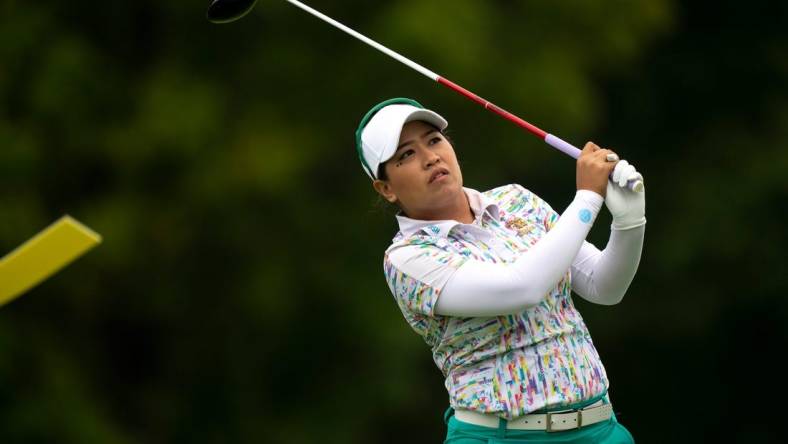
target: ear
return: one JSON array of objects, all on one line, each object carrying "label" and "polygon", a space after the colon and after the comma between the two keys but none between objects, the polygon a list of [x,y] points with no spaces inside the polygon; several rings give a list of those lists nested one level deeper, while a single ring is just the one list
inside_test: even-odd
[{"label": "ear", "polygon": [[390,182],[377,179],[373,181],[373,187],[383,198],[392,203],[396,203],[397,199],[396,194],[392,191]]}]

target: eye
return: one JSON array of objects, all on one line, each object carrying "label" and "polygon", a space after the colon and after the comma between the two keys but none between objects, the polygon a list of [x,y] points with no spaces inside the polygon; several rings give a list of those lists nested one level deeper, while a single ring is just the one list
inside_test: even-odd
[{"label": "eye", "polygon": [[432,145],[433,144],[438,143],[442,141],[441,137],[437,136],[436,136],[432,138],[429,143]]},{"label": "eye", "polygon": [[409,155],[413,153],[413,150],[410,150],[410,149],[406,151],[399,157],[398,161],[399,160],[403,160],[408,157],[409,157]]}]

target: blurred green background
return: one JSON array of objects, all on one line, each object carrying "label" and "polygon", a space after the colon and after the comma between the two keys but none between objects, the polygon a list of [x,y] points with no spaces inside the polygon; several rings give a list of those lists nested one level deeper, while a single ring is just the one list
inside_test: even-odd
[{"label": "blurred green background", "polygon": [[[534,191],[560,211],[572,200],[575,163],[521,130],[282,1],[262,0],[253,13],[233,25],[212,25],[204,19],[207,2],[193,0],[80,2],[1,0],[0,5],[0,255],[5,254],[63,214],[69,213],[103,235],[104,244],[0,312],[0,443],[435,443],[443,440],[447,394],[426,344],[406,325],[383,279],[382,255],[397,227],[391,213],[381,210],[354,151],[353,130],[372,104],[393,96],[413,97],[448,118],[468,187],[483,190],[515,181]],[[309,4],[580,147],[587,139],[615,149],[645,174],[649,225],[640,270],[622,305],[597,307],[576,298],[611,377],[611,395],[619,417],[641,443],[785,442],[786,369],[780,362],[788,350],[785,219],[788,190],[788,3],[781,1],[532,1],[412,0],[369,2],[314,0]],[[606,214],[597,223],[590,240],[604,247],[610,220]]]}]

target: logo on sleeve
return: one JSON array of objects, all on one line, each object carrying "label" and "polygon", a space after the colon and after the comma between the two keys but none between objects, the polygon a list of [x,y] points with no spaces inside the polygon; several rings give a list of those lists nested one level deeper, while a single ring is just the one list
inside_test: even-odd
[{"label": "logo on sleeve", "polygon": [[580,210],[579,215],[579,219],[584,223],[588,223],[591,221],[592,217],[592,212],[589,210],[584,208]]}]

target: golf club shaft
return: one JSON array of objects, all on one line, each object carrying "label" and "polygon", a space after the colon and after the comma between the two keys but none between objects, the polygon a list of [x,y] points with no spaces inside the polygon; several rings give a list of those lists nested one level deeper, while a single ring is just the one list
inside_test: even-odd
[{"label": "golf club shaft", "polygon": [[[286,0],[291,4],[322,20],[408,66],[444,86],[479,104],[488,110],[514,123],[542,139],[549,145],[576,159],[579,157],[581,150],[569,143],[533,125],[521,118],[503,109],[489,101],[475,94],[394,51],[363,35],[297,0]],[[644,187],[641,180],[632,180],[627,183],[627,188],[634,191],[642,191]]]}]

